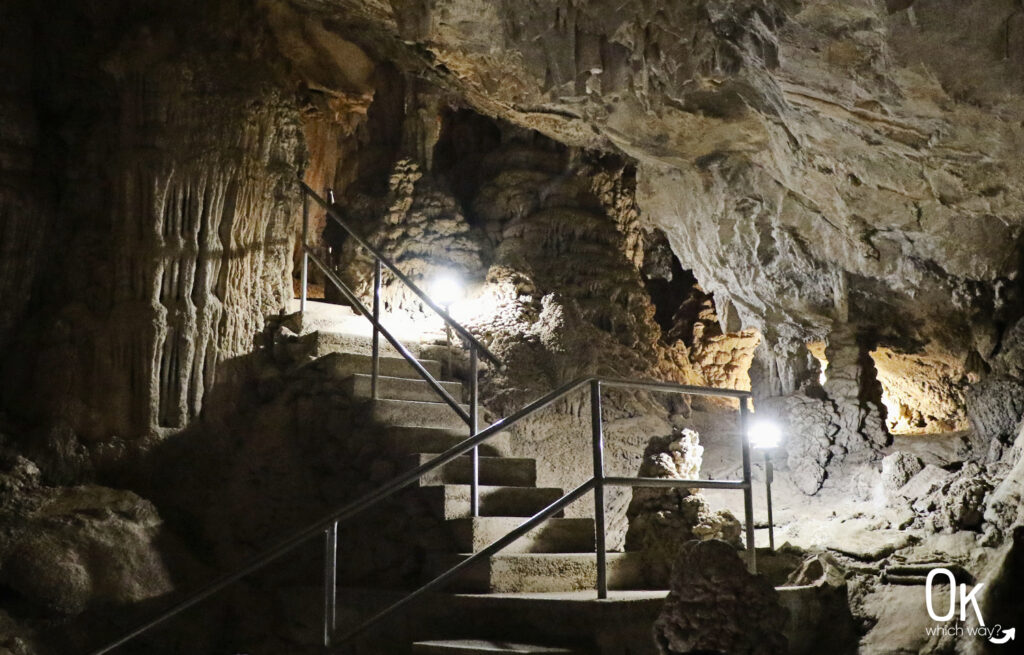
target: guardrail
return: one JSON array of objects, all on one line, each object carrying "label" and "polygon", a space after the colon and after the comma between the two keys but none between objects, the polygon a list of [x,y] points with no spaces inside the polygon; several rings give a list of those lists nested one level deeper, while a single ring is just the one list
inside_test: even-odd
[{"label": "guardrail", "polygon": [[[377,399],[380,351],[379,340],[381,334],[428,384],[432,390],[466,422],[471,436],[477,434],[479,411],[479,361],[480,355],[501,368],[502,361],[445,311],[435,303],[388,258],[359,235],[343,220],[337,210],[310,187],[300,180],[303,198],[302,249],[300,312],[304,314],[308,296],[308,270],[310,261],[317,265],[328,279],[342,294],[350,305],[369,320],[373,328],[371,352],[371,399]],[[442,318],[445,323],[467,346],[470,352],[469,391],[469,411],[464,410],[461,405],[380,322],[380,302],[382,279],[382,266],[386,268],[428,307]],[[318,203],[335,222],[347,232],[352,239],[371,255],[374,261],[374,273],[372,309],[368,309],[357,296],[326,263],[313,250],[308,243],[310,198]],[[475,448],[471,454],[471,486],[470,503],[472,516],[479,516],[479,451]]]},{"label": "guardrail", "polygon": [[[91,651],[90,655],[103,655],[160,625],[237,581],[263,568],[317,535],[325,534],[324,597],[323,634],[324,647],[350,639],[426,592],[437,588],[477,561],[496,553],[565,507],[590,492],[594,494],[596,589],[598,598],[608,598],[605,532],[604,490],[608,486],[626,486],[731,489],[743,491],[746,546],[749,568],[756,573],[752,494],[751,453],[747,430],[750,396],[748,392],[673,384],[660,382],[587,377],[575,380],[545,395],[417,467],[301,529],[254,557],[234,571],[221,576],[206,586],[101,648]],[[514,530],[445,572],[335,640],[337,537],[340,523],[392,496],[419,480],[422,476],[477,448],[491,437],[587,386],[590,391],[593,473],[590,479],[528,519]],[[625,388],[638,390],[733,398],[739,400],[742,468],[743,480],[685,480],[650,478],[609,477],[604,474],[604,431],[601,413],[601,388]]]}]

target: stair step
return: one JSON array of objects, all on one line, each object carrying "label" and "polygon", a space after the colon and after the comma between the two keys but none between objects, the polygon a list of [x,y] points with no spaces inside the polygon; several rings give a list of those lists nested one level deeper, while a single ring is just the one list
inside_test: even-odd
[{"label": "stair step", "polygon": [[[466,423],[455,411],[452,407],[443,402],[428,402],[405,400],[378,399],[370,401],[369,414],[372,421],[390,426],[444,428],[449,429],[465,429],[468,437],[468,427]],[[460,405],[464,410],[468,412],[468,406]]]},{"label": "stair step", "polygon": [[[429,453],[441,453],[467,439],[469,435],[467,426],[456,429],[404,426],[391,426],[382,431],[381,438],[388,449],[396,453],[412,454]],[[510,451],[510,435],[506,432],[499,432],[478,447],[481,455],[502,457]]]},{"label": "stair step", "polygon": [[[562,489],[554,488],[520,487],[480,485],[479,489],[480,501],[480,514],[484,516],[519,517],[527,517],[532,516],[564,495]],[[435,514],[444,520],[470,517],[470,485],[447,485],[420,488],[420,492],[426,496]]]},{"label": "stair step", "polygon": [[[371,355],[347,352],[331,353],[325,357],[334,376],[339,379],[344,379],[356,374],[372,374],[372,359]],[[400,378],[423,379],[408,361],[401,357],[381,356],[379,360],[379,373],[386,376]],[[440,379],[441,373],[441,364],[438,360],[417,360],[435,378]]]},{"label": "stair step", "polygon": [[[481,455],[479,459],[479,483],[484,485],[522,487],[533,487],[536,483],[536,461],[530,458],[493,457]],[[448,484],[471,484],[472,462],[471,456],[464,455],[429,473],[422,478],[420,484],[424,486],[432,486]],[[434,458],[435,454],[420,453],[409,468],[423,464]]]},{"label": "stair step", "polygon": [[[440,401],[440,397],[426,380],[382,375],[378,379],[378,398],[388,399],[435,402]],[[372,374],[356,374],[345,380],[345,387],[350,394],[359,398],[370,398],[371,394],[372,380]],[[462,384],[458,382],[440,381],[441,386],[456,400],[462,400]]]},{"label": "stair step", "polygon": [[[350,321],[360,325],[358,330],[332,330],[330,326],[316,331],[312,337],[312,352],[315,357],[319,357],[333,353],[359,354],[368,356],[372,354],[372,329],[368,321],[361,317],[357,318],[353,317]],[[397,358],[402,357],[382,335],[379,340],[379,346],[381,355]],[[421,353],[421,345],[413,340],[398,337],[403,344],[413,355],[418,357]],[[366,322],[365,328],[359,323]]]},{"label": "stair step", "polygon": [[485,655],[489,654],[526,655],[577,655],[579,651],[556,647],[524,644],[501,641],[464,639],[457,640],[443,640],[414,642],[412,650],[413,655]]},{"label": "stair step", "polygon": [[[593,553],[595,538],[593,518],[553,518],[546,521],[501,551],[503,553]],[[520,526],[525,519],[518,517],[469,517],[448,521],[456,550],[463,552],[477,552]]]},{"label": "stair step", "polygon": [[[594,589],[596,584],[596,556],[592,553],[503,553],[471,565],[450,583],[449,589],[465,593],[568,592]],[[609,588],[619,590],[632,589],[636,590],[649,588],[645,580],[642,552],[607,553],[607,578]],[[437,554],[428,558],[428,575],[434,577],[471,556],[467,554]]]}]

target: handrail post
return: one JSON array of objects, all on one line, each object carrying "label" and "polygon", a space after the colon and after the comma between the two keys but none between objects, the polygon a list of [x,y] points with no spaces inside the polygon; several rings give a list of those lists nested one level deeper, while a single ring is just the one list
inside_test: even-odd
[{"label": "handrail post", "polygon": [[373,291],[373,309],[372,364],[371,389],[371,398],[376,399],[378,395],[379,361],[379,328],[378,328],[380,317],[380,298],[382,282],[382,268],[380,259],[375,257]]},{"label": "handrail post", "polygon": [[769,551],[775,553],[774,526],[771,486],[773,482],[773,467],[769,448],[765,448],[763,452],[766,480],[766,492],[767,514],[769,534]]},{"label": "handrail post", "polygon": [[336,623],[337,601],[337,558],[338,524],[336,520],[325,532],[324,590],[323,643],[324,647],[330,647]]},{"label": "handrail post", "polygon": [[309,195],[303,191],[303,211],[302,234],[302,257],[301,280],[300,315],[304,318],[307,301],[309,257],[307,249],[308,245],[309,211]]},{"label": "handrail post", "polygon": [[753,494],[751,460],[751,451],[748,432],[748,419],[749,407],[747,398],[741,398],[740,403],[740,423],[742,450],[742,467],[744,487],[744,506],[746,541],[748,553],[748,567],[751,573],[757,573],[756,554],[753,514]]},{"label": "handrail post", "polygon": [[604,456],[603,427],[601,405],[601,386],[600,381],[595,379],[591,382],[590,389],[594,490],[595,551],[596,557],[596,586],[598,598],[604,599],[608,598],[607,579],[605,511],[604,502]]},{"label": "handrail post", "polygon": [[[475,346],[470,345],[470,370],[469,374],[470,394],[470,420],[469,425],[471,437],[476,436],[478,429],[478,410],[479,396],[478,373],[478,353]],[[471,455],[471,515],[475,517],[479,516],[479,446],[474,446]]]}]

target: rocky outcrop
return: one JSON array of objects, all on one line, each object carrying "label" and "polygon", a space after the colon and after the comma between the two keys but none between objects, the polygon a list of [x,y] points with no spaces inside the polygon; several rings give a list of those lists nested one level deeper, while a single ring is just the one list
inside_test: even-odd
[{"label": "rocky outcrop", "polygon": [[162,522],[153,505],[133,493],[96,486],[50,487],[41,484],[39,471],[30,460],[18,458],[8,462],[0,476],[0,522],[4,526],[0,539],[0,586],[18,595],[32,611],[53,617],[76,615],[88,609],[123,606],[168,594],[174,586],[162,550]]},{"label": "rocky outcrop", "polygon": [[[622,152],[637,161],[637,206],[667,237],[674,252],[739,326],[759,329],[772,345],[820,340],[849,319],[877,329],[875,345],[896,356],[880,368],[892,429],[946,431],[965,427],[960,400],[973,375],[999,365],[1003,327],[1018,320],[1021,197],[1015,186],[1021,168],[1013,146],[1020,138],[1021,99],[1014,50],[1019,11],[1001,0],[978,3],[793,3],[739,2],[655,3],[639,7],[597,1],[580,7],[563,2],[489,5],[485,11],[467,0],[432,3],[338,3],[316,6],[326,16],[344,15],[367,33],[346,32],[370,50],[422,71],[476,109],[574,145]],[[913,372],[913,382],[897,380],[899,370]]]},{"label": "rocky outcrop", "polygon": [[[680,544],[693,539],[707,540],[712,539],[720,540],[736,548],[740,547],[741,526],[738,520],[727,510],[712,511],[704,497],[695,490],[680,488],[666,489],[636,488],[627,510],[628,528],[625,539],[625,549],[644,553],[645,573],[653,586],[661,585],[669,578]],[[691,480],[699,479],[702,451],[696,431],[686,429],[670,436],[653,438],[649,443],[640,466],[639,477]]]},{"label": "rocky outcrop", "polygon": [[787,651],[787,639],[782,633],[788,613],[780,604],[779,594],[764,578],[750,574],[734,547],[722,541],[687,541],[680,548],[673,568],[669,595],[654,627],[654,633],[659,652],[665,655],[692,653],[727,653],[739,655],[776,655]]},{"label": "rocky outcrop", "polygon": [[973,386],[968,393],[966,399],[966,409],[972,428],[972,445],[975,452],[975,457],[982,461],[998,461],[1017,436],[1024,410],[1024,383],[1017,379],[1004,376],[992,376]]},{"label": "rocky outcrop", "polygon": [[[372,244],[399,266],[400,270],[416,284],[430,294],[433,281],[440,276],[453,276],[460,280],[479,280],[483,277],[480,236],[472,232],[454,197],[441,188],[428,176],[425,180],[422,165],[411,159],[403,159],[396,163],[389,180],[387,195],[381,198],[362,195],[347,200],[344,209],[352,224],[363,227]],[[335,229],[341,238],[343,246],[338,265],[350,285],[370,308],[372,302],[373,260],[353,239],[347,239]],[[382,291],[383,311],[393,312],[403,311],[418,315],[432,314],[414,294],[388,271],[382,275]]]}]

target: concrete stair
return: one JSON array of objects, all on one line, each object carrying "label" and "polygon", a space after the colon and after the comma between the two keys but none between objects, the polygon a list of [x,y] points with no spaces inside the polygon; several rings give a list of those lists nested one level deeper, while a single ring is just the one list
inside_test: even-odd
[{"label": "concrete stair", "polygon": [[[372,371],[372,357],[366,354],[345,352],[334,352],[321,359],[328,364],[333,375],[338,379],[344,379],[358,374],[369,375]],[[408,361],[399,356],[381,356],[379,362],[379,374],[384,376],[422,380],[419,374]],[[418,361],[435,379],[440,379],[442,371],[442,365],[440,361],[423,359]]]},{"label": "concrete stair", "polygon": [[[423,476],[414,491],[427,510],[443,522],[448,534],[441,550],[426,554],[424,577],[429,580],[498,540],[562,496],[563,489],[537,486],[537,462],[534,458],[510,457],[509,433],[499,433],[480,446],[479,475],[480,516],[470,516],[471,457],[466,454]],[[329,371],[344,382],[344,388],[353,398],[365,400],[365,419],[372,428],[366,431],[367,438],[377,438],[389,452],[405,457],[409,471],[470,437],[467,425],[400,356],[381,356],[377,399],[370,399],[371,365],[365,342],[356,343],[349,333],[338,337],[327,332],[317,337],[317,352],[330,352],[323,358]],[[469,607],[477,607],[484,599],[507,597],[511,594],[592,594],[596,581],[594,520],[587,518],[565,518],[561,512],[524,535],[496,555],[474,564],[448,584],[448,591],[468,595],[460,596]],[[477,629],[412,634],[404,644],[417,655],[463,655],[503,653],[584,655],[563,644],[577,644],[579,640],[565,641],[545,633],[536,635],[548,645],[521,643],[505,630],[509,622],[504,618]],[[608,553],[608,576],[610,589],[645,589],[642,562],[638,553]],[[445,390],[460,402],[465,396],[461,382],[441,381]],[[443,368],[439,360],[425,359],[420,362],[439,381]],[[429,349],[409,348],[418,354]]]},{"label": "concrete stair", "polygon": [[459,640],[445,640],[414,642],[412,651],[414,655],[558,655],[580,655],[580,651],[557,647],[551,647],[490,640],[461,639]]},{"label": "concrete stair", "polygon": [[[555,518],[546,521],[504,549],[502,553],[593,553],[595,537],[593,518]],[[468,517],[448,521],[455,547],[461,552],[477,552],[520,526],[524,520],[520,518],[498,517]]]},{"label": "concrete stair", "polygon": [[[426,380],[401,377],[379,376],[378,381],[378,398],[397,400],[438,402],[439,396]],[[372,374],[354,374],[345,381],[345,389],[356,398],[370,398],[371,390]],[[440,381],[442,387],[457,400],[462,401],[462,386],[460,382]]]},{"label": "concrete stair", "polygon": [[[381,429],[380,436],[386,447],[395,453],[412,455],[417,454],[441,453],[469,438],[468,428],[464,427],[457,429],[405,426],[390,426]],[[501,457],[510,451],[510,435],[505,432],[499,432],[479,446],[480,455]]]},{"label": "concrete stair", "polygon": [[[536,485],[536,461],[530,458],[496,457],[480,455],[478,484],[494,486],[532,487]],[[428,473],[421,478],[420,484],[424,486],[433,486],[449,484],[470,484],[472,473],[472,457],[466,454]],[[434,458],[434,454],[421,453],[413,458],[410,468],[424,464]]]},{"label": "concrete stair", "polygon": [[[454,430],[459,429],[467,430],[466,434],[468,438],[468,427],[465,421],[456,413],[452,407],[443,402],[426,402],[407,400],[396,400],[379,398],[368,402],[369,407],[368,411],[369,417],[372,422],[389,426],[441,428]],[[470,407],[461,404],[462,409],[468,412]]]},{"label": "concrete stair", "polygon": [[[522,487],[479,485],[480,512],[481,516],[530,517],[560,498],[563,494],[562,489],[555,488]],[[469,485],[442,485],[422,487],[421,492],[427,499],[433,513],[437,516],[446,520],[464,518],[470,516],[470,503],[471,489]]]},{"label": "concrete stair", "polygon": [[[464,593],[515,593],[570,592],[595,589],[596,580],[596,556],[592,553],[508,553],[503,551],[488,560],[473,564],[450,584],[449,589]],[[609,589],[637,590],[646,588],[643,559],[640,553],[607,553],[607,572]],[[428,568],[434,577],[469,557],[469,554],[443,554],[429,558]]]}]

